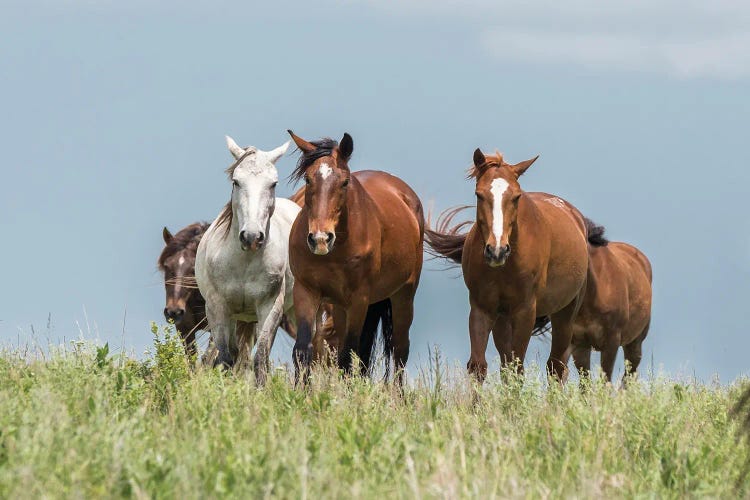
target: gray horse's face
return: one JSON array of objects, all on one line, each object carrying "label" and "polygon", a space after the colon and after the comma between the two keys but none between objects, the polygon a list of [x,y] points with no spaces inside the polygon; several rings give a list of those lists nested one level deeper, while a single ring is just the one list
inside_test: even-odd
[{"label": "gray horse's face", "polygon": [[230,152],[238,159],[244,157],[230,172],[233,185],[231,200],[233,215],[236,221],[237,234],[232,236],[237,237],[243,250],[249,249],[255,251],[264,245],[268,236],[270,220],[275,208],[275,189],[278,182],[278,174],[275,164],[288,148],[289,142],[269,152],[258,150],[254,148],[240,148],[231,138],[227,137],[227,142]]}]

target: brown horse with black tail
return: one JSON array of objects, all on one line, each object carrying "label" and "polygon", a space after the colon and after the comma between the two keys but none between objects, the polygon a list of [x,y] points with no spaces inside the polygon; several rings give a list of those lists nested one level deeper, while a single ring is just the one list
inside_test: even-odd
[{"label": "brown horse with black tail", "polygon": [[166,305],[164,309],[164,316],[167,321],[173,321],[176,329],[180,334],[185,345],[186,352],[191,356],[196,354],[195,335],[198,330],[205,330],[207,326],[205,307],[205,301],[198,289],[195,279],[195,258],[198,245],[209,224],[203,222],[196,222],[185,227],[174,235],[164,226],[163,231],[165,246],[158,259],[158,267],[164,274],[166,297]]},{"label": "brown horse with black tail", "polygon": [[588,244],[583,216],[574,206],[556,196],[544,193],[527,193],[522,190],[518,180],[537,158],[511,165],[505,162],[501,154],[486,156],[477,148],[468,177],[476,179],[477,220],[466,233],[467,222],[451,227],[451,220],[457,211],[449,211],[438,223],[437,230],[426,230],[425,237],[434,254],[462,264],[464,280],[469,290],[470,311],[469,326],[471,353],[467,368],[480,382],[484,380],[487,370],[486,352],[490,331],[503,364],[516,363],[519,370],[523,370],[523,361],[538,316],[550,316],[553,328],[550,357],[547,362],[548,372],[563,381],[567,375],[568,351],[573,332],[573,323],[584,297],[588,265]]},{"label": "brown horse with black tail", "polygon": [[607,380],[611,382],[618,349],[622,346],[626,363],[626,376],[635,374],[642,358],[642,344],[648,333],[651,316],[652,294],[652,269],[648,259],[637,247],[621,242],[609,242],[604,236],[604,228],[586,219],[589,248],[589,265],[585,298],[574,324],[571,349],[575,364],[581,375],[588,375],[590,371],[591,348],[601,352],[601,366]]},{"label": "brown horse with black tail", "polygon": [[348,371],[352,369],[352,354],[356,353],[364,362],[360,369],[366,370],[376,326],[382,320],[387,353],[391,350],[399,382],[403,381],[403,370],[409,355],[409,331],[413,317],[413,302],[419,281],[423,258],[424,215],[421,202],[412,189],[399,178],[380,171],[351,172],[349,162],[353,149],[352,137],[345,133],[340,143],[329,139],[309,142],[288,131],[302,154],[291,179],[305,179],[304,205],[293,225],[290,236],[290,262],[294,278],[294,304],[298,327],[294,358],[298,376],[307,374],[316,340],[315,319],[322,302],[333,304],[334,334],[324,340],[336,354],[339,366]]}]

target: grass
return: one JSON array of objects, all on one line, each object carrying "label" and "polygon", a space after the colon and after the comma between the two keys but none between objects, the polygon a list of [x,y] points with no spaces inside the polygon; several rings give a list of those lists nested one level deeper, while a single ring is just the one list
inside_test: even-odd
[{"label": "grass", "polygon": [[144,361],[109,355],[107,348],[80,343],[39,358],[8,350],[0,353],[0,498],[92,497],[184,498],[251,497],[314,498],[603,497],[734,497],[748,495],[750,481],[742,475],[749,447],[736,439],[736,425],[729,412],[741,389],[657,378],[617,390],[596,381],[583,392],[573,383],[562,389],[530,374],[524,381],[509,375],[503,383],[496,373],[473,399],[473,390],[462,370],[446,371],[434,363],[428,373],[416,376],[402,397],[389,386],[359,378],[344,379],[332,371],[316,370],[309,390],[295,390],[284,371],[277,370],[265,389],[255,389],[251,374],[228,375],[212,370],[189,368],[174,337],[158,333],[153,354]]}]

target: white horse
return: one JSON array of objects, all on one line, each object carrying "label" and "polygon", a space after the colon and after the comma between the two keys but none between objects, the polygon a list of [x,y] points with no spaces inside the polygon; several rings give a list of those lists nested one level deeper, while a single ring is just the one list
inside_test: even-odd
[{"label": "white horse", "polygon": [[291,226],[300,210],[299,206],[290,200],[275,197],[278,174],[275,164],[287,150],[289,142],[269,152],[262,151],[254,147],[240,148],[232,138],[226,136],[227,146],[236,160],[226,171],[233,184],[231,200],[205,233],[198,247],[195,265],[196,277],[199,289],[206,301],[206,313],[218,355],[213,365],[233,366],[239,355],[238,328],[243,322],[253,324],[257,333],[257,348],[254,360],[256,381],[261,384],[265,382],[271,348],[283,315],[295,327],[292,298],[293,278],[288,261],[288,243]]}]

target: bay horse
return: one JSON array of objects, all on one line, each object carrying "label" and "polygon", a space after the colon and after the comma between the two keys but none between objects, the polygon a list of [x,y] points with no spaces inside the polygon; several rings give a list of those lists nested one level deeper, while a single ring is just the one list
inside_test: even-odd
[{"label": "bay horse", "polygon": [[591,348],[601,352],[601,366],[607,381],[611,382],[618,349],[622,346],[626,363],[625,376],[635,375],[642,358],[642,344],[648,333],[650,324],[652,299],[652,269],[648,259],[637,247],[621,242],[609,242],[604,235],[604,228],[586,219],[589,247],[589,264],[585,298],[574,323],[571,349],[575,365],[581,375],[586,377],[590,372]]},{"label": "bay horse", "polygon": [[182,229],[173,235],[167,227],[163,228],[162,235],[165,245],[158,259],[158,268],[163,273],[166,295],[166,304],[164,310],[165,319],[173,322],[184,343],[186,352],[190,356],[196,355],[195,335],[198,330],[206,330],[207,324],[205,309],[205,301],[195,282],[195,258],[199,242],[209,226],[206,222],[195,222]]},{"label": "bay horse", "polygon": [[[269,152],[252,147],[242,148],[231,138],[226,137],[227,146],[235,161],[226,171],[232,184],[231,199],[207,231],[199,245],[196,260],[196,276],[199,288],[206,300],[206,311],[214,342],[218,352],[214,366],[232,367],[235,363],[243,340],[238,335],[239,331],[254,331],[257,325],[257,347],[254,362],[255,380],[260,384],[265,383],[269,362],[269,355],[278,328],[286,313],[293,331],[292,287],[294,279],[289,266],[288,255],[289,231],[301,207],[289,199],[275,197],[278,174],[275,164],[287,150],[289,142]],[[243,339],[247,344],[252,345],[254,339]]]},{"label": "bay horse", "polygon": [[352,354],[356,353],[362,362],[360,371],[366,371],[378,322],[382,323],[388,367],[392,355],[399,384],[403,383],[403,372],[409,355],[409,331],[413,317],[413,301],[419,282],[423,258],[424,214],[421,202],[412,189],[402,180],[385,172],[368,170],[351,172],[349,162],[353,149],[353,139],[346,132],[340,143],[330,139],[309,142],[288,130],[301,153],[297,166],[290,178],[305,181],[304,205],[291,230],[289,251],[291,268],[294,275],[294,302],[298,329],[294,352],[297,381],[302,376],[306,381],[313,352],[313,342],[319,343],[315,320],[322,302],[333,305],[333,333],[324,341],[336,354],[338,366],[348,372],[352,370]]},{"label": "bay horse", "polygon": [[470,302],[469,329],[471,353],[466,369],[482,383],[487,373],[486,349],[491,331],[503,366],[513,362],[521,372],[532,332],[538,316],[550,316],[553,328],[550,355],[546,364],[548,372],[563,383],[567,377],[568,350],[573,332],[573,322],[585,295],[588,264],[588,243],[583,217],[575,207],[559,197],[545,193],[523,191],[517,179],[534,163],[538,157],[515,164],[508,164],[501,154],[487,155],[476,149],[468,177],[476,179],[476,221],[466,233],[464,229],[468,222],[451,227],[451,221],[457,210],[445,211],[435,230],[426,229],[425,238],[433,254],[461,264]]}]

